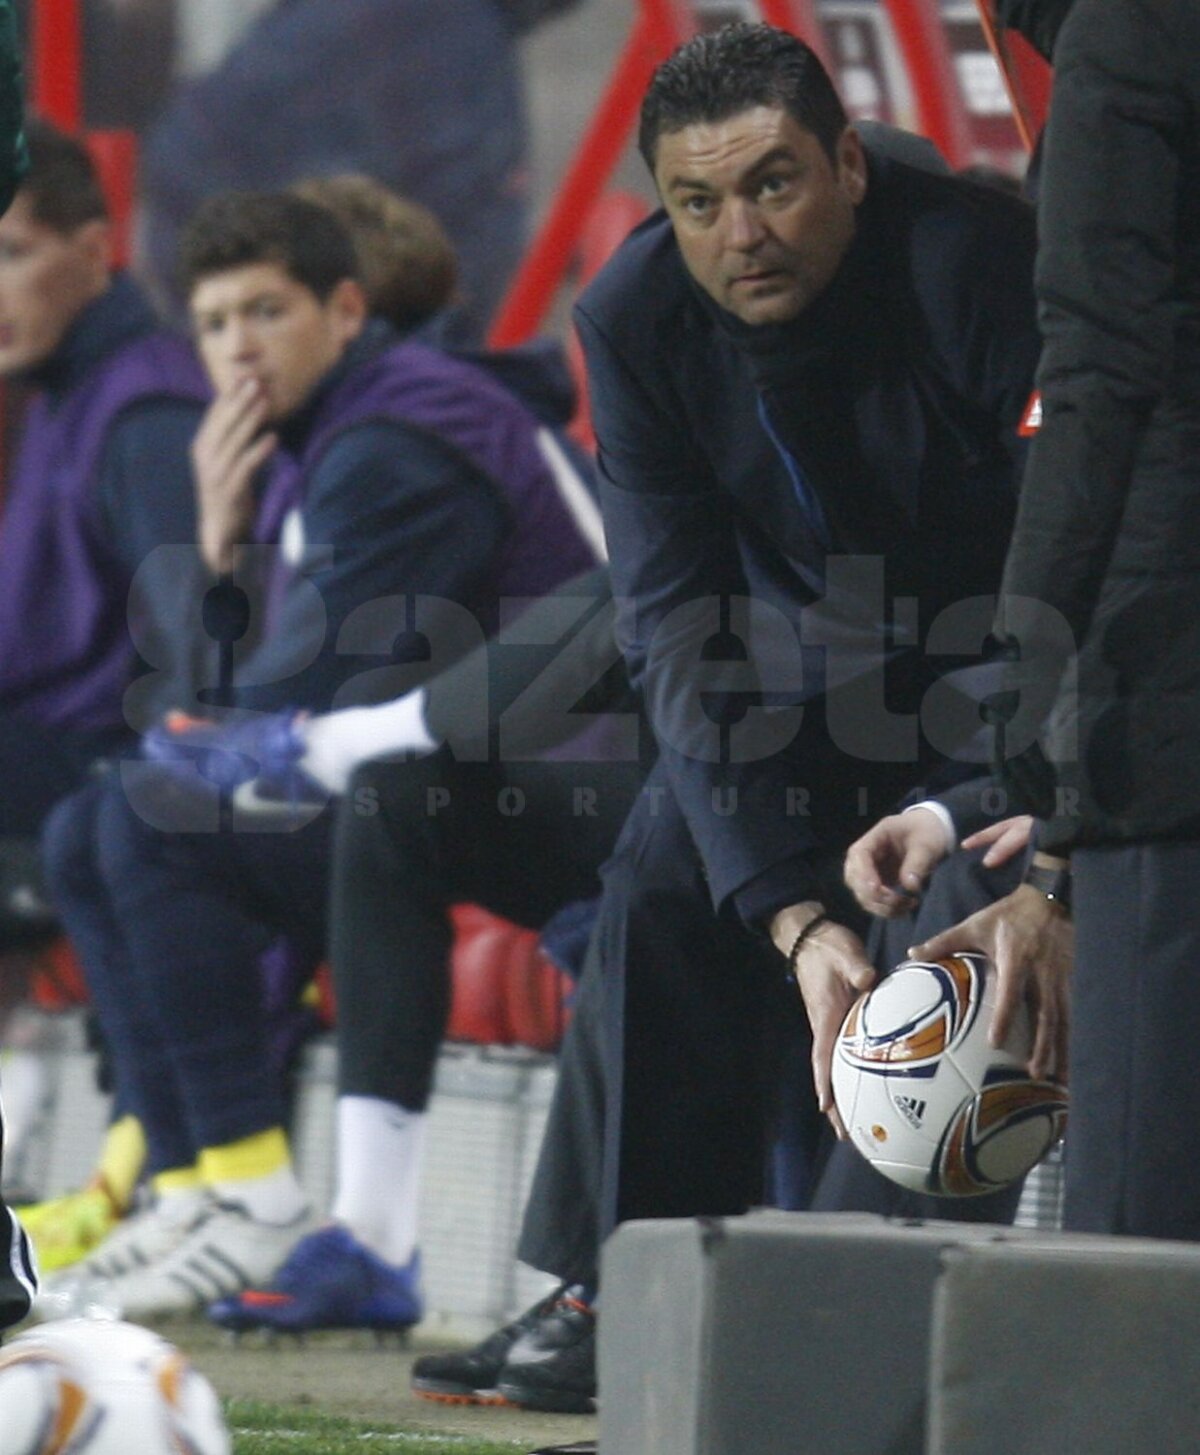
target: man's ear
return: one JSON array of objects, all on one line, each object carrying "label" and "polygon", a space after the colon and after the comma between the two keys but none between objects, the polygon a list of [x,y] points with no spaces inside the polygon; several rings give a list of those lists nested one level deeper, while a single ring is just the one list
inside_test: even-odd
[{"label": "man's ear", "polygon": [[342,343],[347,343],[356,337],[362,330],[369,315],[369,307],[363,287],[356,279],[345,278],[336,284],[327,301],[327,307],[337,326]]},{"label": "man's ear", "polygon": [[867,192],[867,161],[860,135],[853,126],[846,126],[838,140],[835,155],[838,182],[849,201],[855,205],[861,203]]},{"label": "man's ear", "polygon": [[112,227],[107,219],[95,219],[80,226],[73,235],[73,240],[81,256],[93,274],[93,281],[99,291],[105,287],[113,265],[114,252]]}]

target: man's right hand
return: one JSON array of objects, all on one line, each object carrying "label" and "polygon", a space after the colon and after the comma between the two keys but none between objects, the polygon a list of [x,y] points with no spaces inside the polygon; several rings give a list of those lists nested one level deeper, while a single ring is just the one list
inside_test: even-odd
[{"label": "man's right hand", "polygon": [[858,839],[847,852],[843,869],[845,882],[862,908],[873,915],[885,918],[898,917],[912,910],[933,870],[949,852],[946,829],[936,813],[916,806],[910,811],[885,817]]},{"label": "man's right hand", "polygon": [[[876,973],[866,956],[864,944],[852,930],[827,919],[808,932],[795,963],[795,974],[812,1031],[812,1068],[819,1109],[828,1117],[840,1140],[848,1135],[832,1096],[831,1071],[835,1041],[850,1007],[858,997],[876,982]],[[809,901],[781,910],[771,922],[771,939],[786,957],[789,953],[797,935],[822,910],[819,904]]]},{"label": "man's right hand", "polygon": [[248,539],[255,508],[253,484],[256,473],[270,456],[279,441],[274,433],[264,431],[267,415],[267,399],[258,381],[245,377],[229,393],[218,395],[208,409],[192,444],[191,452],[197,495],[199,545],[202,557],[214,573],[228,572],[236,564],[237,548]]}]

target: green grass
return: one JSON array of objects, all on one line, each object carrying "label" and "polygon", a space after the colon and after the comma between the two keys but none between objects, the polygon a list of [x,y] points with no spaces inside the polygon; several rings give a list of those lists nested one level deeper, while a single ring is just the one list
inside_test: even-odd
[{"label": "green grass", "polygon": [[225,1413],[231,1431],[235,1455],[367,1455],[377,1451],[397,1455],[513,1455],[514,1451],[528,1451],[528,1442],[512,1443],[481,1442],[464,1436],[416,1434],[386,1423],[368,1423],[292,1408],[286,1409],[251,1401],[235,1400],[227,1402]]}]

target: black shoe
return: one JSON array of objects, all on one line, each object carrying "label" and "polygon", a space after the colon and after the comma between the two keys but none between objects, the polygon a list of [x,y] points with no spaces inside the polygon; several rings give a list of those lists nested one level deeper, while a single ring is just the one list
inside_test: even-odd
[{"label": "black shoe", "polygon": [[546,1412],[593,1413],[596,1407],[596,1313],[587,1305],[564,1295],[539,1319],[534,1328],[514,1344],[497,1381],[497,1389],[505,1400],[522,1408]]},{"label": "black shoe", "polygon": [[0,1201],[0,1254],[6,1261],[0,1263],[0,1332],[16,1325],[28,1315],[37,1287],[37,1274],[27,1236],[19,1223],[4,1204]]},{"label": "black shoe", "polygon": [[563,1292],[561,1287],[533,1306],[517,1319],[493,1333],[473,1348],[459,1352],[427,1355],[416,1360],[412,1368],[411,1385],[414,1392],[422,1398],[452,1404],[501,1404],[506,1402],[495,1386],[513,1345],[537,1326],[541,1319],[553,1309]]},{"label": "black shoe", "polygon": [[597,1455],[598,1445],[596,1441],[583,1441],[569,1444],[546,1447],[541,1447],[537,1450],[529,1453],[531,1455]]}]

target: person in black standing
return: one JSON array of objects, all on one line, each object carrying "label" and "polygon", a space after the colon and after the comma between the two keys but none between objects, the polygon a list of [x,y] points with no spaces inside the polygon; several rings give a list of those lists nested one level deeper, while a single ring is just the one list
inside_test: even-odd
[{"label": "person in black standing", "polygon": [[[1004,725],[1007,740],[1049,693],[1056,700],[1039,750],[1003,758],[1013,804],[1038,811],[1040,863],[1014,895],[931,941],[934,952],[957,945],[1010,946],[1000,965],[1010,1000],[1029,993],[1061,1069],[1069,1065],[1072,1103],[1063,1223],[1068,1229],[1193,1239],[1200,1237],[1200,1181],[1183,1154],[1200,1102],[1190,1057],[1200,1023],[1194,968],[1200,947],[1200,779],[1194,749],[1200,718],[1200,579],[1196,567],[1195,497],[1200,478],[1200,143],[1199,16],[1178,0],[1077,0],[1059,35],[1040,204],[1037,284],[1045,343],[1039,373],[1044,420],[1030,459],[1003,586],[1001,628],[1014,639],[1015,716]],[[1075,954],[1063,907],[1069,857]]]}]

